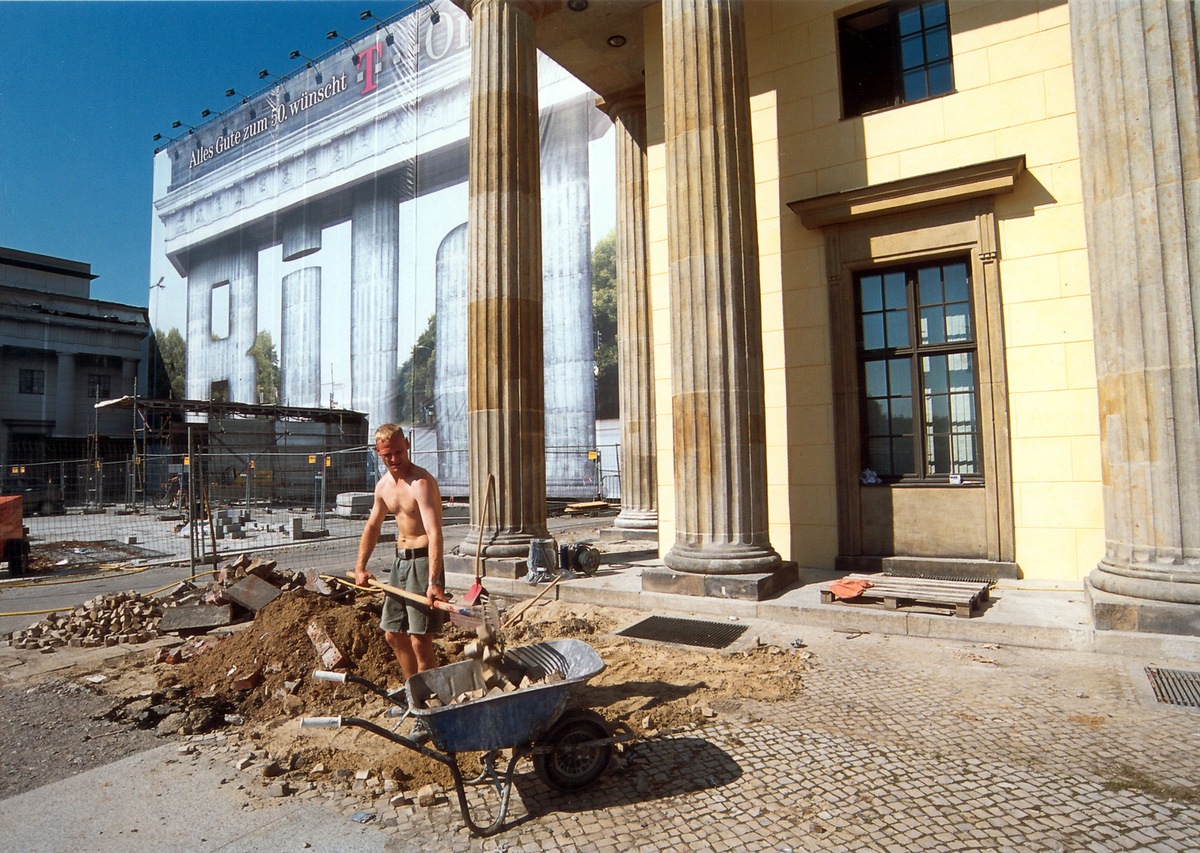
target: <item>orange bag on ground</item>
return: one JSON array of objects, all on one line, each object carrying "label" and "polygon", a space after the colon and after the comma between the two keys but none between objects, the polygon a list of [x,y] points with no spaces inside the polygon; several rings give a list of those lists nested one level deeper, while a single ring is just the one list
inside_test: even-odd
[{"label": "orange bag on ground", "polygon": [[861,579],[853,579],[846,577],[831,584],[829,590],[833,595],[840,599],[851,599],[860,596],[865,589],[870,588],[873,584],[869,581]]}]

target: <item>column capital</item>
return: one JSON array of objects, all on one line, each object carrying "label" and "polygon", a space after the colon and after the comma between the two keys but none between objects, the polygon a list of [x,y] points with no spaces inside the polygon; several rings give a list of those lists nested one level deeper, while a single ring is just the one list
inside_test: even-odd
[{"label": "column capital", "polygon": [[646,96],[644,83],[642,84],[600,97],[597,101],[597,107],[615,121],[629,112],[637,112],[644,113],[646,106]]}]

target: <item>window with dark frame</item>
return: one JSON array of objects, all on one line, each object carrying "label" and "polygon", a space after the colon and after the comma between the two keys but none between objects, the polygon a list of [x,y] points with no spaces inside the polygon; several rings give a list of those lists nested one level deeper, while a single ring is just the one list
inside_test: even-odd
[{"label": "window with dark frame", "polygon": [[863,439],[863,464],[885,481],[917,480],[948,481],[951,477],[982,478],[975,327],[972,314],[969,264],[966,258],[858,273],[856,279],[858,321],[858,349]]},{"label": "window with dark frame", "polygon": [[103,374],[88,374],[88,380],[87,393],[89,399],[108,399],[110,396],[110,376]]},{"label": "window with dark frame", "polygon": [[31,369],[23,368],[19,370],[19,393],[41,395],[45,394],[45,371],[40,369]]},{"label": "window with dark frame", "polygon": [[872,111],[925,99],[952,92],[954,86],[947,0],[926,0],[926,2],[893,2],[839,18],[838,35],[844,117],[858,116]]}]

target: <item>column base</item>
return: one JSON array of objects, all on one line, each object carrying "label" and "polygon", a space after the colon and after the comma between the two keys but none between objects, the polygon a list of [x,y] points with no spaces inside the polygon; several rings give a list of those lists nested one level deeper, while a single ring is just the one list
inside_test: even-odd
[{"label": "column base", "polygon": [[1094,626],[1097,630],[1163,634],[1189,636],[1200,636],[1200,605],[1179,603],[1127,596],[1105,591],[1094,585],[1093,577],[1089,576],[1085,588],[1091,608]]},{"label": "column base", "polygon": [[[492,577],[514,579],[523,577],[527,574],[528,564],[527,556],[523,558],[507,557],[485,557],[480,562],[481,577]],[[476,562],[474,556],[455,554],[448,554],[443,559],[444,570],[448,573],[469,575],[473,577],[476,569]]]},{"label": "column base", "polygon": [[758,573],[729,575],[684,573],[667,568],[648,567],[642,570],[642,591],[702,597],[762,601],[798,581],[798,567],[794,561],[781,562],[773,571]]}]

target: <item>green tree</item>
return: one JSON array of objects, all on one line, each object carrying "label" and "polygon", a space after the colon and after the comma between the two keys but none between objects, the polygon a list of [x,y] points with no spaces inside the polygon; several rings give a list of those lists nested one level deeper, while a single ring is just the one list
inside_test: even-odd
[{"label": "green tree", "polygon": [[162,382],[160,376],[152,377],[153,394],[165,396],[169,394],[170,398],[178,400],[185,399],[186,385],[186,344],[180,332],[175,327],[164,333],[160,331],[155,333],[155,343],[157,351],[156,367],[160,366],[167,382]]},{"label": "green tree", "polygon": [[412,424],[428,424],[434,396],[436,326],[435,316],[431,314],[426,329],[418,336],[408,359],[400,366],[397,376],[398,403],[402,421]]},{"label": "green tree", "polygon": [[617,353],[617,310],[615,229],[596,243],[592,253],[592,280],[593,330],[595,338],[594,355],[596,374],[596,416],[601,419],[613,419],[619,417],[619,399]]},{"label": "green tree", "polygon": [[278,356],[269,331],[259,331],[253,344],[246,353],[254,359],[256,370],[256,382],[257,402],[270,404],[279,402],[280,396],[280,370]]}]

